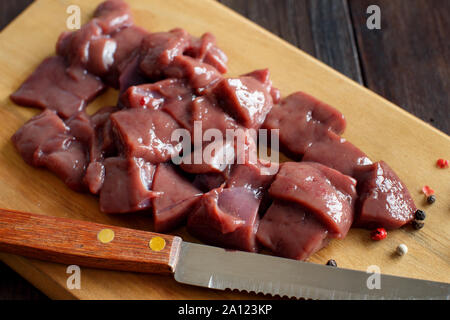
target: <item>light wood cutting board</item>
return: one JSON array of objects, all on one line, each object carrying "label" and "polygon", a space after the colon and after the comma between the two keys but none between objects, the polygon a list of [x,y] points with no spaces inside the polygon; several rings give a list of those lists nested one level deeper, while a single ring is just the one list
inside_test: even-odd
[{"label": "light wood cutting board", "polygon": [[[386,240],[379,242],[371,241],[367,230],[351,230],[345,240],[333,240],[331,245],[311,257],[310,261],[321,264],[333,257],[341,267],[364,270],[371,265],[378,265],[383,273],[440,281],[450,282],[450,170],[437,169],[435,165],[437,157],[450,158],[450,141],[449,137],[268,32],[216,2],[211,0],[139,0],[130,2],[137,24],[151,31],[166,31],[175,27],[181,27],[198,36],[207,31],[213,32],[217,37],[219,46],[226,52],[230,60],[230,75],[237,75],[269,66],[274,84],[281,89],[284,96],[298,90],[304,91],[334,106],[346,115],[348,126],[344,136],[363,150],[374,160],[382,159],[389,163],[408,186],[418,206],[425,208],[428,215],[425,227],[417,232],[408,227],[390,232]],[[99,212],[97,199],[93,196],[73,192],[51,173],[25,165],[10,141],[11,135],[38,111],[14,105],[8,97],[45,57],[53,54],[57,36],[66,29],[67,5],[77,4],[81,7],[82,23],[87,22],[99,1],[40,0],[35,2],[0,34],[0,207],[124,226],[151,231],[151,217],[146,213],[117,216],[106,215]],[[169,277],[116,272],[82,268],[81,290],[67,290],[66,285],[66,266],[33,260],[1,253],[0,258],[51,298],[104,299],[203,299],[226,298],[258,298],[258,296],[233,292],[222,292],[181,285]],[[90,105],[87,111],[115,103],[118,94],[111,89]],[[436,189],[437,201],[433,206],[427,206],[420,191],[424,183]],[[409,254],[400,258],[393,253],[400,242],[409,246]],[[176,233],[190,239],[183,229]]]}]

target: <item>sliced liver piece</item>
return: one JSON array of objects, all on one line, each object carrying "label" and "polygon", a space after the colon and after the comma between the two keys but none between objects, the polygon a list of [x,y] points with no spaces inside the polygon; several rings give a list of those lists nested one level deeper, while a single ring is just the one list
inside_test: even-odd
[{"label": "sliced liver piece", "polygon": [[195,89],[198,94],[200,94],[223,78],[220,73],[212,66],[208,64],[188,56],[180,55],[173,58],[173,62],[164,71],[165,76],[171,78],[186,79],[191,88]]},{"label": "sliced liver piece", "polygon": [[225,189],[219,188],[211,191],[201,197],[198,208],[189,216],[187,225],[188,231],[199,239],[207,243],[214,245],[218,245],[226,248],[235,249],[253,252],[257,252],[257,247],[255,235],[259,221],[258,214],[257,215],[260,200],[256,198],[252,192],[245,188],[235,188]]},{"label": "sliced liver piece", "polygon": [[269,191],[270,195],[274,198],[297,203],[315,215],[329,229],[331,237],[343,238],[347,233],[353,221],[354,215],[354,202],[356,198],[356,180],[337,171],[316,163],[307,163],[287,162],[280,165],[280,169],[274,181],[271,185]]},{"label": "sliced liver piece", "polygon": [[314,214],[308,212],[298,204],[285,202],[276,200],[270,207],[260,222],[257,234],[257,239],[263,246],[268,248],[275,254],[282,257],[300,260],[306,260],[313,254],[328,244],[328,232],[325,226],[316,218]]},{"label": "sliced liver piece", "polygon": [[105,168],[102,160],[101,162],[95,161],[89,163],[86,169],[85,175],[83,178],[83,182],[92,194],[98,194],[103,186],[105,175]]},{"label": "sliced liver piece", "polygon": [[227,72],[227,63],[228,59],[224,52],[217,47],[215,37],[210,33],[205,33],[200,38],[196,38],[192,37],[190,47],[186,52],[186,54],[200,61],[208,64],[216,68],[219,72],[223,74]]},{"label": "sliced liver piece", "polygon": [[302,92],[296,92],[281,100],[280,104],[273,107],[271,111],[267,116],[263,127],[269,129],[279,129],[279,137],[280,145],[283,151],[290,156],[296,158],[301,157],[309,146],[320,140],[324,132],[329,130],[334,132],[340,134],[344,131],[346,124],[344,117],[341,113],[332,107]]},{"label": "sliced liver piece", "polygon": [[196,174],[213,173],[220,173],[227,169],[230,165],[234,164],[235,154],[233,142],[221,141],[220,140],[203,144],[203,148],[197,149],[186,155],[181,160],[180,167],[183,171]]},{"label": "sliced liver piece", "polygon": [[91,42],[98,39],[107,38],[103,34],[101,27],[98,24],[98,20],[94,19],[85,24],[78,30],[71,32],[64,32],[60,35],[56,45],[56,50],[57,54],[63,57],[68,61],[70,65],[81,66],[86,67],[89,61],[90,55],[90,50]]},{"label": "sliced liver piece", "polygon": [[45,109],[55,110],[62,118],[67,118],[76,113],[83,110],[87,103],[96,97],[104,88],[104,86],[100,79],[80,69],[73,69],[70,75],[66,71],[66,65],[63,58],[59,57],[49,57],[44,60],[27,80],[21,85],[19,89],[10,96],[12,101],[20,105]]},{"label": "sliced liver piece", "polygon": [[[123,66],[120,71],[120,75],[118,79],[119,93],[120,97],[129,87],[138,85],[150,82],[146,76],[141,72],[139,65],[140,58],[137,54],[130,57],[130,60],[123,64]],[[118,104],[120,107],[124,107],[120,99]]]},{"label": "sliced liver piece", "polygon": [[182,225],[186,220],[188,215],[197,203],[202,192],[191,184],[189,180],[184,177],[177,171],[173,165],[166,163],[162,163],[157,166],[153,181],[152,190],[155,192],[161,192],[161,196],[153,199],[153,209],[154,227],[156,232],[168,232]]},{"label": "sliced liver piece", "polygon": [[116,146],[114,140],[114,136],[110,117],[113,113],[118,111],[120,109],[110,106],[112,107],[104,107],[100,109],[94,114],[91,117],[91,122],[94,127],[95,131],[95,143],[91,147],[91,161],[102,160],[103,158],[115,156],[117,155],[117,151]]},{"label": "sliced liver piece", "polygon": [[191,113],[192,111],[190,127],[185,129],[193,131],[195,121],[198,121],[199,125],[201,123],[202,128],[201,132],[203,137],[203,132],[209,129],[217,129],[221,131],[224,137],[227,129],[236,129],[240,127],[236,121],[232,117],[227,114],[219,107],[214,99],[210,97],[205,96],[201,96],[194,99],[191,105]]},{"label": "sliced liver piece", "polygon": [[56,136],[61,136],[65,135],[68,129],[64,122],[58,117],[54,111],[46,110],[35,116],[25,123],[11,138],[13,143],[26,163],[35,166],[40,166],[40,162],[43,155],[42,146],[44,143]]},{"label": "sliced liver piece", "polygon": [[261,203],[259,209],[259,214],[263,215],[267,210],[271,204],[272,200],[268,192],[268,190],[276,175],[278,164],[273,164],[275,168],[269,168],[270,163],[264,164],[259,161],[255,164],[249,163],[234,165],[230,176],[226,182],[226,187],[230,188],[237,187],[244,187],[250,190],[252,190],[257,198],[261,199]]},{"label": "sliced liver piece", "polygon": [[272,82],[270,79],[270,73],[269,69],[265,68],[267,69],[259,69],[243,75],[241,76],[247,76],[252,77],[260,82],[270,94],[272,96],[273,102],[274,104],[278,104],[280,102],[281,96],[280,90],[272,86]]},{"label": "sliced liver piece", "polygon": [[228,178],[230,173],[231,166],[222,172],[218,173],[213,173],[195,174],[192,184],[205,193],[220,187],[224,185]]},{"label": "sliced liver piece", "polygon": [[255,195],[259,198],[262,198],[263,194],[269,187],[275,178],[275,174],[264,174],[267,173],[263,164],[259,163],[253,164],[249,163],[243,164],[237,164],[234,166],[230,176],[227,181],[226,187],[230,188],[239,187],[244,187],[254,191]]},{"label": "sliced liver piece", "polygon": [[263,123],[267,115],[270,111],[273,105],[273,101],[271,96],[264,86],[264,85],[253,77],[247,76],[246,77],[232,78],[226,78],[222,80],[213,88],[213,92],[219,104],[225,112],[232,116],[241,124],[247,128],[251,128],[258,129]]},{"label": "sliced liver piece", "polygon": [[131,11],[127,3],[121,0],[108,0],[103,2],[98,6],[94,12],[94,16],[105,34],[110,34],[120,29],[133,25],[133,19],[132,21]]},{"label": "sliced liver piece", "polygon": [[125,213],[145,210],[151,208],[151,200],[159,195],[159,193],[151,191],[153,176],[156,167],[150,163],[138,158],[131,158],[127,159],[118,157],[107,158],[104,162],[105,170],[104,182],[100,192],[100,211],[107,213]]},{"label": "sliced liver piece", "polygon": [[358,168],[372,163],[365,153],[363,152],[351,143],[345,139],[330,131],[328,131],[323,133],[320,138],[309,147],[307,148],[302,161],[316,162],[337,170],[346,175],[353,176]]},{"label": "sliced liver piece", "polygon": [[65,137],[67,138],[58,137],[57,140],[61,139],[60,142],[52,141],[43,146],[45,153],[41,160],[41,165],[57,175],[67,186],[76,191],[84,191],[85,187],[83,180],[88,162],[88,156],[85,147],[81,142],[76,140],[69,136]]},{"label": "sliced liver piece", "polygon": [[173,61],[176,56],[181,55],[190,46],[190,35],[183,29],[178,28],[167,32],[151,33],[143,39],[140,50],[140,68],[146,76],[154,80],[160,80],[164,73],[164,71]]},{"label": "sliced liver piece", "polygon": [[137,53],[143,38],[150,33],[145,30],[136,26],[130,26],[119,31],[112,36],[112,39],[116,42],[117,46],[114,55],[114,62],[109,71],[103,78],[108,84],[115,88],[120,88],[119,80],[120,76],[126,69],[129,63],[131,63],[134,57],[137,57]]},{"label": "sliced liver piece", "polygon": [[122,94],[120,98],[124,106],[128,108],[136,108],[151,109],[155,110],[160,109],[168,110],[168,113],[173,114],[179,118],[183,119],[185,117],[185,113],[189,111],[189,106],[194,97],[191,90],[183,80],[175,79],[168,79],[149,84],[145,84],[129,87],[124,94]]},{"label": "sliced liver piece", "polygon": [[390,229],[395,229],[400,227],[413,220],[416,207],[412,198],[408,190],[404,184],[395,173],[383,160],[367,166],[359,168],[357,172],[358,178],[358,189],[359,197],[357,205],[357,212],[354,226],[360,227],[371,228],[382,227]]},{"label": "sliced liver piece", "polygon": [[130,109],[112,113],[111,118],[114,130],[120,140],[120,148],[130,157],[144,158],[144,160],[155,164],[168,161],[173,155],[177,155],[180,151],[177,147],[178,143],[172,142],[171,137],[173,131],[179,128],[176,122],[165,112],[146,109]]}]

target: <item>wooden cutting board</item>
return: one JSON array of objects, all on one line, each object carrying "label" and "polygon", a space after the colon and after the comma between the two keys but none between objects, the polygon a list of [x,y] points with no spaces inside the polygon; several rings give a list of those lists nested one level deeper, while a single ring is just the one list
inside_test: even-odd
[{"label": "wooden cutting board", "polygon": [[[371,265],[378,265],[383,273],[440,281],[450,282],[450,171],[436,168],[436,158],[450,158],[450,137],[435,129],[308,55],[213,0],[137,0],[130,1],[137,24],[151,31],[166,31],[175,27],[181,27],[198,36],[207,31],[213,32],[217,37],[219,46],[226,52],[230,60],[230,75],[237,75],[269,66],[274,84],[281,89],[284,96],[298,90],[302,90],[334,106],[346,115],[348,126],[344,137],[358,146],[374,160],[382,159],[389,163],[408,186],[418,206],[427,211],[426,225],[421,231],[415,231],[408,227],[390,232],[386,241],[371,242],[368,231],[353,229],[344,240],[333,240],[329,246],[312,257],[309,261],[322,264],[332,257],[341,267],[364,270]],[[10,137],[22,124],[39,111],[14,105],[8,97],[45,57],[53,54],[58,35],[66,29],[67,6],[77,4],[81,7],[82,23],[87,22],[99,1],[40,0],[35,2],[0,34],[0,207],[124,226],[152,231],[151,217],[146,213],[117,216],[100,214],[96,197],[71,191],[58,179],[47,171],[33,168],[25,164],[13,147]],[[80,290],[67,290],[66,266],[33,260],[1,253],[0,258],[51,298],[104,299],[203,299],[226,298],[258,298],[262,296],[231,292],[222,292],[178,284],[169,277],[87,269],[82,269]],[[89,106],[88,111],[92,112],[102,106],[114,104],[118,94],[110,89]],[[420,191],[424,184],[432,186],[438,195],[435,205],[427,206]],[[400,242],[406,244],[410,250],[407,255],[400,258],[393,253]],[[187,240],[191,239],[183,230],[176,232]]]}]

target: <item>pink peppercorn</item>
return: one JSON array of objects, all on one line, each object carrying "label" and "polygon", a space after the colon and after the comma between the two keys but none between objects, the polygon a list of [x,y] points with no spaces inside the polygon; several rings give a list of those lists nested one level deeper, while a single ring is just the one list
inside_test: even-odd
[{"label": "pink peppercorn", "polygon": [[377,241],[385,239],[387,236],[387,232],[385,228],[377,228],[371,232],[371,239],[375,241]]}]

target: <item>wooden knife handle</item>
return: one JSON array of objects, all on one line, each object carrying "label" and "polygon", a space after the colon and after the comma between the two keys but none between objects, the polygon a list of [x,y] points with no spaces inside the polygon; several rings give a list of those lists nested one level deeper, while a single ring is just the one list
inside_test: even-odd
[{"label": "wooden knife handle", "polygon": [[64,218],[53,217],[36,214],[0,209],[0,251],[6,252],[47,261],[97,268],[148,273],[173,273],[177,262],[182,240],[180,237],[94,223]]}]

